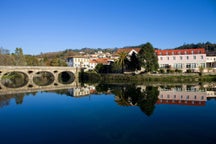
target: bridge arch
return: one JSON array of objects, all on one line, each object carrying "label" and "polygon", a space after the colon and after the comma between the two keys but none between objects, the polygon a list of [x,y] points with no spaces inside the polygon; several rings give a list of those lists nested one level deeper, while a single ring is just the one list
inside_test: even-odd
[{"label": "bridge arch", "polygon": [[68,84],[73,82],[75,78],[75,75],[70,71],[63,71],[58,74],[58,79],[59,83],[64,84]]},{"label": "bridge arch", "polygon": [[[78,74],[80,71],[80,69],[71,67],[52,67],[40,66],[42,67],[36,66],[0,66],[0,90],[5,89],[9,89],[3,85],[1,83],[3,75],[9,72],[20,72],[25,74],[28,80],[28,82],[22,87],[20,88],[27,89],[31,89],[43,87],[48,87],[65,86],[76,85],[77,82],[78,84]],[[49,84],[50,85],[39,85],[35,84],[34,79],[37,75],[41,73],[42,72],[46,72],[50,74],[52,78],[53,75],[52,83],[51,81]],[[66,78],[63,80],[58,80],[61,78]],[[66,80],[67,76],[70,79]]]}]

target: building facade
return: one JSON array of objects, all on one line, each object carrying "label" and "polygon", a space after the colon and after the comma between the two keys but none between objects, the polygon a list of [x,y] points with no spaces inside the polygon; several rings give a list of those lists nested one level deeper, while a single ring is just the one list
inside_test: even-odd
[{"label": "building facade", "polygon": [[216,56],[206,56],[206,67],[209,68],[216,69]]},{"label": "building facade", "polygon": [[90,61],[88,57],[75,56],[77,57],[73,56],[75,57],[69,57],[67,58],[67,62],[68,66],[73,67],[84,68],[88,68],[89,66],[89,61]]},{"label": "building facade", "polygon": [[200,67],[205,68],[206,66],[206,55],[205,50],[204,48],[201,48],[197,49],[184,49],[166,50],[155,50],[156,53],[158,57],[158,63],[160,68],[180,69],[184,72],[185,72],[190,69],[191,71],[198,72]]}]

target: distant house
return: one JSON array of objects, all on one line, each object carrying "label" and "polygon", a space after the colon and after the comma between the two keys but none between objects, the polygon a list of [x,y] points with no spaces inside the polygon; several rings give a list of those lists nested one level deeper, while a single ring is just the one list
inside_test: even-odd
[{"label": "distant house", "polygon": [[69,57],[67,58],[67,62],[68,66],[72,67],[83,68],[89,68],[89,58],[88,57],[78,56],[72,56],[74,57]]},{"label": "distant house", "polygon": [[206,59],[206,67],[209,68],[216,69],[216,54],[215,56],[213,55],[208,56],[207,54]]},{"label": "distant house", "polygon": [[92,58],[81,56],[72,56],[74,57],[69,57],[67,58],[67,62],[68,66],[72,67],[83,68],[88,69],[86,70],[91,70],[95,69],[95,68],[97,64],[110,65],[111,62],[113,62],[113,60],[108,58]]},{"label": "distant house", "polygon": [[111,61],[112,62],[114,61],[108,58],[96,58],[94,59],[90,59],[89,66],[90,64],[90,68],[88,69],[96,69],[94,68],[98,65],[96,64],[110,65]]}]

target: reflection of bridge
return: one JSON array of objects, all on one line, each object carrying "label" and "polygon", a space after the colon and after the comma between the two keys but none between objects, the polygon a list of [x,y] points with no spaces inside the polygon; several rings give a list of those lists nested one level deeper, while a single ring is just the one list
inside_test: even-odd
[{"label": "reflection of bridge", "polygon": [[[43,88],[52,88],[68,86],[76,86],[78,81],[78,74],[80,70],[76,68],[68,67],[55,67],[37,66],[0,66],[0,81],[1,81],[3,76],[8,73],[11,72],[19,72],[24,73],[27,77],[28,81],[26,85],[22,87],[18,88],[10,88],[4,87],[6,86],[1,83],[0,84],[0,92],[11,92],[19,90],[35,90]],[[40,86],[34,83],[33,79],[37,74],[39,72],[47,72],[51,74],[54,78],[54,80],[50,85],[46,86]],[[59,75],[64,72],[69,72],[73,74],[74,76],[74,81],[68,84],[64,84],[60,82],[59,81]]]}]

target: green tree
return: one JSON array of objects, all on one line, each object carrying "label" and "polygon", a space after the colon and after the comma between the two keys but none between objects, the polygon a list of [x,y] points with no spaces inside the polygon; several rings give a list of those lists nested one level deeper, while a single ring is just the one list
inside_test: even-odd
[{"label": "green tree", "polygon": [[150,44],[152,43],[147,42],[149,43],[144,44],[141,48],[140,53],[139,51],[138,55],[141,65],[142,66],[144,67],[146,72],[151,72],[159,70],[157,69],[159,68],[157,54],[156,56],[155,51],[152,45]]},{"label": "green tree", "polygon": [[132,71],[139,70],[141,69],[140,65],[141,65],[137,55],[134,51],[130,57],[130,59],[127,64],[128,69]]},{"label": "green tree", "polygon": [[27,67],[28,66],[39,66],[40,65],[39,61],[35,56],[27,55],[25,57]]},{"label": "green tree", "polygon": [[119,59],[117,61],[118,64],[121,65],[122,69],[122,73],[124,73],[125,61],[126,63],[127,57],[127,53],[123,51],[118,54],[119,55]]},{"label": "green tree", "polygon": [[15,63],[16,66],[25,66],[26,64],[25,55],[24,57],[22,48],[16,48],[14,55]]},{"label": "green tree", "polygon": [[56,59],[52,59],[50,62],[50,66],[67,66],[66,62],[63,60],[59,58],[54,58]]}]

